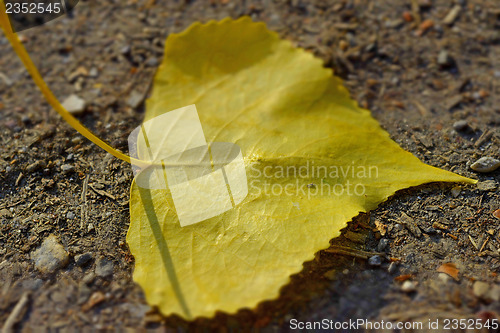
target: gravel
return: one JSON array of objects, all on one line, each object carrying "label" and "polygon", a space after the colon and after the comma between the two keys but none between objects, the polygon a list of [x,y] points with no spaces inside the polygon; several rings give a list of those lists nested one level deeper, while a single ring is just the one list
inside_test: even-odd
[{"label": "gravel", "polygon": [[78,114],[82,113],[85,109],[86,107],[86,103],[83,99],[76,95],[73,94],[68,97],[62,102],[62,105],[69,113],[74,114]]},{"label": "gravel", "polygon": [[69,257],[63,246],[59,243],[57,237],[53,235],[51,235],[44,240],[40,248],[39,248],[32,253],[32,259],[35,263],[35,267],[42,273],[53,273],[67,265],[69,260]]},{"label": "gravel", "polygon": [[114,266],[113,262],[103,257],[101,257],[97,259],[96,263],[95,272],[96,276],[103,277],[108,277],[112,275],[113,273]]},{"label": "gravel", "polygon": [[494,171],[500,167],[500,160],[497,159],[492,157],[482,157],[471,165],[471,169],[478,172],[486,173]]}]

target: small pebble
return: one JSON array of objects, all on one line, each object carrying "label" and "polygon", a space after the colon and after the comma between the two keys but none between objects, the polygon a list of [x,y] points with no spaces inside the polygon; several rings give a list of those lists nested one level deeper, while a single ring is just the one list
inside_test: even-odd
[{"label": "small pebble", "polygon": [[11,212],[9,210],[4,208],[0,210],[0,218],[12,218],[13,216]]},{"label": "small pebble", "polygon": [[378,255],[374,255],[368,259],[368,264],[372,266],[380,266],[382,262],[382,260],[380,256]]},{"label": "small pebble", "polygon": [[383,252],[387,246],[388,244],[388,239],[384,238],[381,238],[377,246],[377,251],[379,252]]},{"label": "small pebble", "polygon": [[159,63],[157,58],[155,57],[151,57],[149,58],[148,58],[146,62],[146,66],[151,67],[157,67]]},{"label": "small pebble", "polygon": [[471,165],[471,169],[475,171],[485,173],[494,171],[500,167],[500,160],[496,159],[492,157],[482,157]]},{"label": "small pebble", "polygon": [[398,223],[394,225],[394,229],[396,232],[399,231],[403,230],[403,226],[400,224]]},{"label": "small pebble", "polygon": [[402,291],[406,293],[411,293],[415,291],[416,289],[416,285],[414,282],[407,280],[402,284],[401,288],[401,292]]},{"label": "small pebble", "polygon": [[69,219],[73,219],[75,218],[75,214],[74,213],[70,211],[70,212],[67,213],[66,218]]},{"label": "small pebble", "polygon": [[64,173],[68,173],[74,171],[74,166],[69,164],[63,164],[61,167],[61,171]]},{"label": "small pebble", "polygon": [[460,194],[462,189],[461,186],[456,186],[451,189],[451,193],[454,198],[458,197]]},{"label": "small pebble", "polygon": [[449,67],[453,64],[453,60],[449,55],[447,51],[443,49],[444,50],[441,50],[438,56],[437,61],[438,65],[439,65],[443,68]]},{"label": "small pebble", "polygon": [[82,282],[88,285],[89,284],[90,284],[94,281],[96,277],[95,273],[91,272],[92,273],[89,273],[82,278]]},{"label": "small pebble", "polygon": [[113,262],[103,257],[99,257],[96,262],[95,273],[98,276],[103,277],[107,277],[113,274],[113,270],[114,266]]},{"label": "small pebble", "polygon": [[131,50],[131,49],[130,45],[126,45],[124,46],[120,49],[120,53],[123,55],[127,55],[130,54]]},{"label": "small pebble", "polygon": [[98,77],[99,73],[98,69],[96,67],[92,67],[89,72],[88,76],[92,78],[94,78]]},{"label": "small pebble", "polygon": [[78,114],[84,111],[86,106],[86,102],[82,99],[76,95],[72,94],[74,95],[71,95],[62,102],[62,105],[69,113],[74,114]]},{"label": "small pebble", "polygon": [[44,240],[40,248],[34,251],[31,256],[36,268],[43,273],[53,273],[59,269],[63,268],[69,262],[69,257],[63,246],[58,242],[57,238],[53,234]]},{"label": "small pebble", "polygon": [[476,281],[473,286],[473,292],[475,296],[482,299],[486,298],[490,291],[490,287],[488,283],[481,281]]},{"label": "small pebble", "polygon": [[482,181],[477,183],[477,188],[482,191],[492,191],[496,190],[498,185],[497,184],[494,180],[485,180],[487,181]]},{"label": "small pebble", "polygon": [[443,284],[449,283],[452,278],[447,274],[443,273],[439,273],[438,275],[438,279],[443,283],[445,283]]},{"label": "small pebble", "polygon": [[83,266],[87,264],[92,258],[92,254],[88,252],[80,255],[76,255],[74,258],[75,260],[75,264],[78,266]]},{"label": "small pebble", "polygon": [[465,120],[459,120],[453,124],[453,128],[457,131],[459,131],[459,132],[467,130],[469,127],[469,125],[467,121]]}]

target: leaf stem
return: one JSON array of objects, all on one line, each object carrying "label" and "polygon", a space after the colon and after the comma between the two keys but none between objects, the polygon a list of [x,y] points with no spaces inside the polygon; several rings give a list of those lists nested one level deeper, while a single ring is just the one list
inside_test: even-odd
[{"label": "leaf stem", "polygon": [[14,50],[28,71],[35,83],[41,91],[48,103],[58,112],[60,116],[78,132],[98,146],[112,155],[124,161],[138,166],[145,167],[151,165],[151,163],[135,159],[119,151],[112,147],[95,135],[83,125],[64,108],[52,92],[43,79],[40,74],[23,45],[20,41],[18,37],[12,29],[5,7],[4,0],[0,0],[0,25],[6,37],[9,41]]}]

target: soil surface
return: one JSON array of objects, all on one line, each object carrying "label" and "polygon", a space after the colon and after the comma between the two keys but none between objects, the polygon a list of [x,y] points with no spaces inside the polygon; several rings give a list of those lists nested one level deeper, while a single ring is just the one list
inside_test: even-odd
[{"label": "soil surface", "polygon": [[[219,314],[214,318],[188,322],[176,317],[164,318],[147,306],[140,288],[132,282],[134,262],[125,241],[129,220],[128,197],[133,174],[129,165],[110,156],[75,132],[46,103],[2,34],[0,43],[0,321],[19,331],[48,330],[151,328],[161,330],[165,328],[288,331],[292,319],[303,321],[362,319],[419,322],[439,319],[442,329],[446,319],[499,318],[500,314],[500,220],[492,214],[500,208],[499,192],[500,170],[485,173],[475,172],[469,166],[482,156],[500,158],[500,10],[497,0],[407,0],[318,0],[204,1],[105,0],[80,2],[72,14],[18,34],[51,88],[61,101],[73,94],[86,102],[85,110],[78,115],[79,120],[114,147],[127,152],[127,136],[140,122],[144,113],[143,102],[163,53],[164,40],[171,33],[181,31],[194,22],[249,15],[256,21],[262,21],[285,38],[317,55],[343,79],[354,99],[369,110],[396,142],[426,163],[479,180],[477,185],[431,184],[402,191],[374,211],[356,217],[328,249],[319,253],[282,291],[279,299],[261,303],[256,310],[243,309],[235,315]],[[48,238],[61,256],[43,272],[34,266],[41,244]]]}]

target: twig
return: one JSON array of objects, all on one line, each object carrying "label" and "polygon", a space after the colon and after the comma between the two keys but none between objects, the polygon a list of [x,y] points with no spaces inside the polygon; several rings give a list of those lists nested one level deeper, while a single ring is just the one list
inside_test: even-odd
[{"label": "twig", "polygon": [[375,255],[380,255],[378,256],[386,257],[386,253],[370,252],[364,251],[350,248],[348,247],[336,246],[332,246],[329,248],[324,250],[324,252],[342,255],[350,256],[366,260]]},{"label": "twig", "polygon": [[484,242],[482,246],[479,251],[480,252],[482,252],[486,245],[489,241],[490,240],[490,236],[488,236],[486,240]]},{"label": "twig", "polygon": [[82,206],[81,207],[81,221],[80,228],[83,229],[85,221],[87,220],[86,211],[87,213],[87,201],[86,197],[88,188],[88,184],[90,176],[88,173],[83,183],[83,187],[81,195]]},{"label": "twig", "polygon": [[97,189],[91,184],[90,186],[93,191],[102,196],[105,196],[113,200],[116,200],[116,198],[112,195],[107,192],[106,191]]},{"label": "twig", "polygon": [[23,294],[4,324],[2,329],[2,333],[9,333],[13,332],[13,327],[17,321],[19,316],[19,315],[26,305],[28,301],[29,297],[29,292],[28,292],[23,293]]},{"label": "twig", "polygon": [[18,186],[20,182],[23,177],[23,173],[21,172],[18,177],[15,183],[16,188]]},{"label": "twig", "polygon": [[16,206],[24,202],[24,200],[20,200],[16,202],[11,204],[0,205],[0,209],[8,208]]}]

